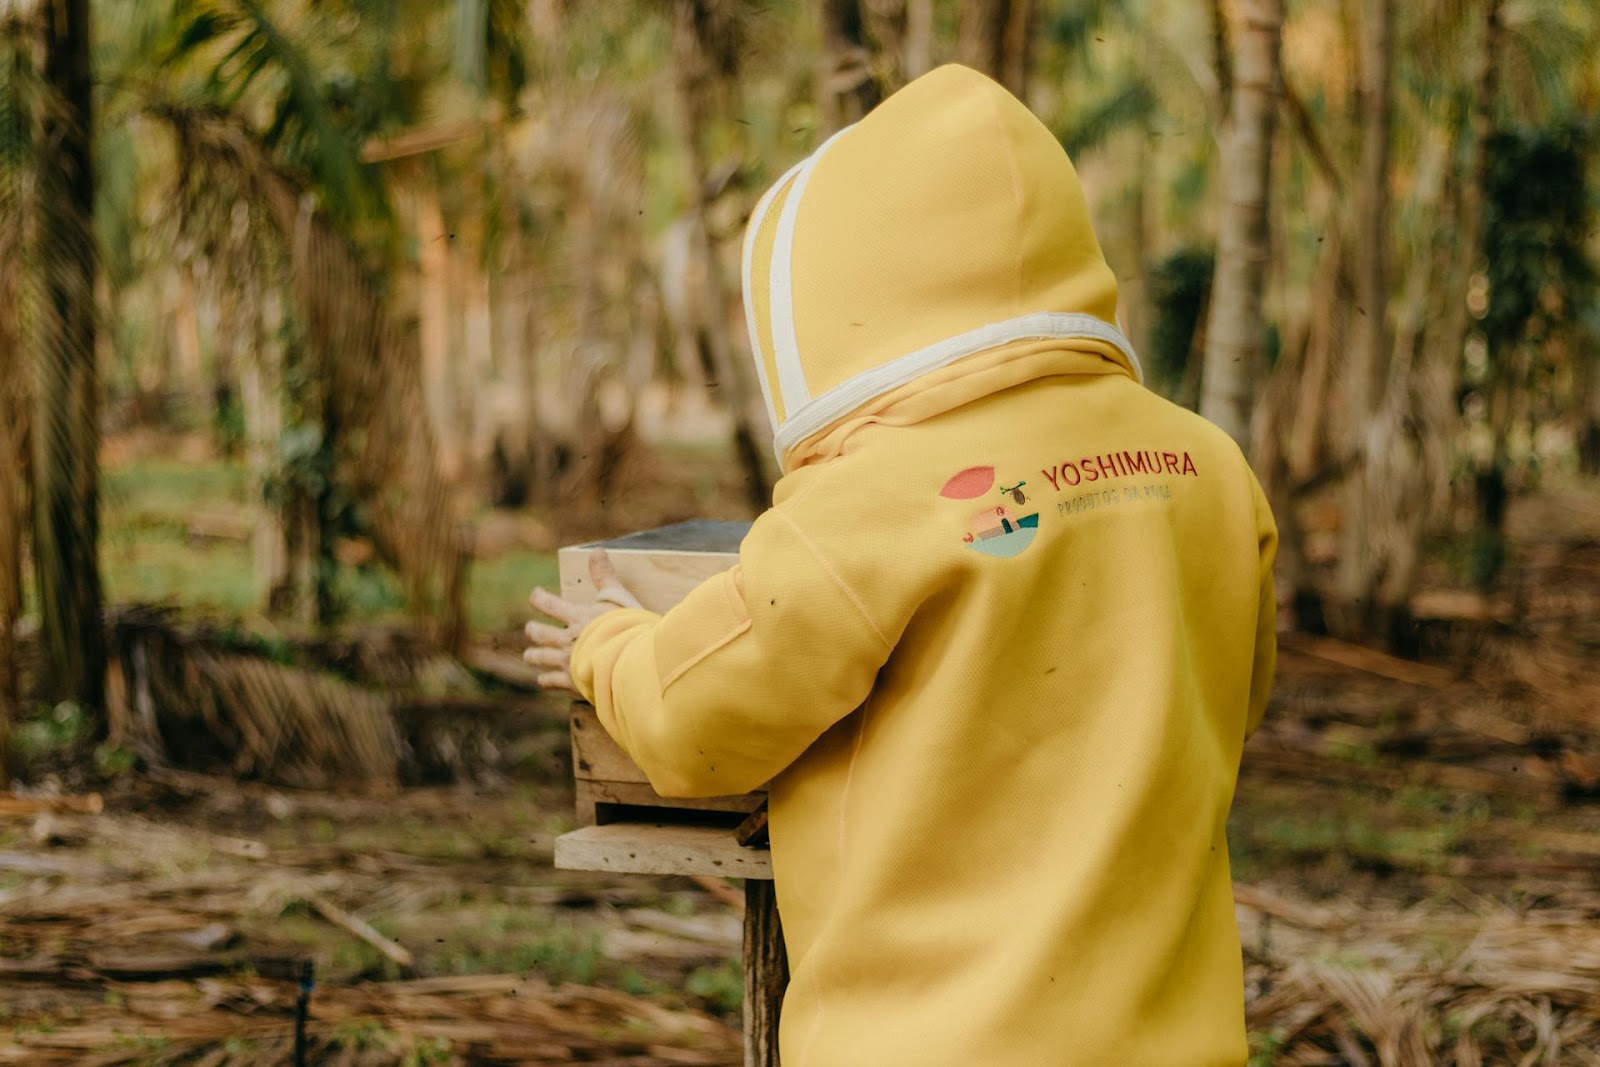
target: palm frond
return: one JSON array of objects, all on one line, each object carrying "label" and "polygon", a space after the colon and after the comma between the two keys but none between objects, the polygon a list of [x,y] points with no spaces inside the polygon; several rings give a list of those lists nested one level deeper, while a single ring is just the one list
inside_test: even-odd
[{"label": "palm frond", "polygon": [[259,282],[284,286],[291,303],[336,457],[338,482],[357,497],[379,555],[401,575],[416,613],[433,621],[447,644],[461,636],[463,572],[468,552],[451,488],[442,474],[431,427],[415,415],[424,409],[417,333],[412,323],[401,320],[330,217],[314,207],[303,182],[272,158],[239,121],[219,112],[168,105],[157,112],[174,130],[187,180],[181,191],[187,209],[204,218],[237,220],[225,230],[229,244],[211,246],[229,264],[222,273],[232,279],[248,276],[263,261],[277,267]]},{"label": "palm frond", "polygon": [[269,95],[272,120],[260,136],[264,143],[305,168],[325,195],[327,207],[346,221],[388,218],[388,206],[377,174],[361,160],[358,134],[336,120],[324,84],[305,49],[258,0],[177,0],[175,11],[176,29],[162,59],[170,70],[185,62],[204,63],[207,69],[202,96],[225,110],[239,108],[244,100],[262,92]]},{"label": "palm frond", "polygon": [[1129,78],[1078,118],[1071,129],[1059,136],[1070,157],[1076,157],[1104,143],[1117,133],[1149,119],[1158,109],[1158,103],[1152,90],[1143,79],[1135,76]]}]

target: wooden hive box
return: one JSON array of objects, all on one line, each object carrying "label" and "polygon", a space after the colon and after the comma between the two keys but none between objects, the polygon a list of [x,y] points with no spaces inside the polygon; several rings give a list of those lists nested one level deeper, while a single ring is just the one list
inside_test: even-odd
[{"label": "wooden hive box", "polygon": [[[622,583],[646,608],[663,614],[704,581],[732,567],[738,561],[738,548],[751,524],[702,520],[682,523],[611,540],[565,547],[558,554],[562,597],[577,603],[591,603],[594,596],[588,564],[590,554],[596,547],[607,549]],[[577,802],[577,823],[582,826],[622,822],[687,821],[702,824],[735,826],[766,799],[765,789],[737,796],[709,798],[662,798],[651,787],[644,773],[605,731],[592,705],[576,699],[571,708],[571,738]]]}]

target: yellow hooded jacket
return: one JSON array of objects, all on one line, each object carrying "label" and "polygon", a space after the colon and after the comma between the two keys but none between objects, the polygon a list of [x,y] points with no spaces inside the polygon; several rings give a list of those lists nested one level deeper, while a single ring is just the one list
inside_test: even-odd
[{"label": "yellow hooded jacket", "polygon": [[1239,1066],[1247,1060],[1241,966],[1224,830],[1244,741],[1263,714],[1275,653],[1270,567],[1277,531],[1240,450],[1215,427],[1144,388],[1135,355],[1115,325],[1116,283],[1101,254],[1074,170],[1056,140],[1016,99],[977,72],[950,65],[913,82],[782,177],[760,203],[746,233],[744,284],[750,334],[785,476],[741,547],[739,564],[664,614],[619,609],[586,626],[573,649],[572,676],[607,728],[665,796],[737,794],[769,782],[772,862],[792,973],[779,1033],[785,1067]]}]

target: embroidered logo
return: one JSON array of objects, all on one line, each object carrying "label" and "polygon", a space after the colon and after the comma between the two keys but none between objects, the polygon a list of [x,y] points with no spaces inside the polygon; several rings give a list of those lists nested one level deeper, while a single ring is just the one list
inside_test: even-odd
[{"label": "embroidered logo", "polygon": [[[1037,533],[1039,516],[1037,511],[1022,515],[1004,503],[989,503],[971,516],[963,542],[968,548],[990,556],[1005,558],[1017,556],[1030,546]],[[1024,480],[1012,486],[996,486],[994,467],[970,467],[951,477],[940,491],[940,495],[948,499],[975,500],[996,495],[1020,507],[1028,503]]]}]

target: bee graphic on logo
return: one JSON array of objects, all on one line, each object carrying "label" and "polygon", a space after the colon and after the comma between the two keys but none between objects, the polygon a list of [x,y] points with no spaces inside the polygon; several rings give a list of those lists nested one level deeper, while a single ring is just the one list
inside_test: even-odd
[{"label": "bee graphic on logo", "polygon": [[1011,496],[1015,503],[1020,506],[1026,503],[1027,499],[1021,488],[1027,483],[1024,481],[1019,481],[1016,486],[1007,488],[1003,486],[1000,490],[1001,494]]}]

